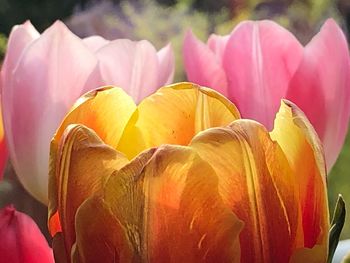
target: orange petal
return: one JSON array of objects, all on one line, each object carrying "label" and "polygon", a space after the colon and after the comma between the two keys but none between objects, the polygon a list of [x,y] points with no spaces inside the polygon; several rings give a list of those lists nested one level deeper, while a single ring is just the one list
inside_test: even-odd
[{"label": "orange petal", "polygon": [[123,228],[119,221],[114,217],[104,200],[96,196],[88,199],[79,207],[76,216],[76,226],[77,238],[72,250],[72,263],[90,263],[101,262],[105,263],[130,262],[136,262],[132,260],[138,256],[134,254],[133,247],[127,239],[124,231],[129,231]]},{"label": "orange petal", "polygon": [[123,136],[118,146],[118,150],[126,154],[129,159],[131,159],[143,150],[163,144],[168,144],[187,145],[196,133],[209,128],[227,125],[240,117],[239,113],[234,105],[224,97],[215,91],[189,83],[179,83],[159,89],[155,94],[154,94],[142,101],[133,115],[125,129]]},{"label": "orange petal", "polygon": [[322,244],[324,253],[327,253],[329,223],[329,215],[327,202],[326,181],[326,170],[323,152],[321,144],[315,131],[303,113],[293,104],[287,101],[283,101],[275,120],[274,129],[271,133],[271,137],[278,142],[285,154],[292,168],[299,186],[300,196],[300,203],[302,211],[302,223],[304,234],[304,242],[298,245],[301,247],[311,248],[317,244]]},{"label": "orange petal", "polygon": [[49,228],[52,235],[61,230],[60,220],[58,215],[54,215],[57,209],[57,203],[58,195],[57,191],[59,183],[58,182],[59,178],[57,178],[58,174],[56,170],[57,158],[61,158],[58,153],[58,145],[64,132],[68,125],[77,123],[85,125],[93,129],[97,132],[104,142],[112,146],[116,147],[123,132],[124,128],[130,117],[136,108],[136,106],[132,99],[120,88],[104,87],[87,93],[76,102],[61,124],[51,142],[50,151],[49,180]]},{"label": "orange petal", "polygon": [[236,120],[228,128],[218,128],[205,131],[194,138],[190,145],[206,161],[212,166],[219,177],[219,192],[225,202],[245,225],[240,235],[241,253],[242,262],[288,262],[295,246],[298,233],[298,225],[300,218],[299,199],[295,177],[284,154],[279,146],[270,139],[269,134],[265,128],[257,122],[246,120]]},{"label": "orange petal", "polygon": [[[119,255],[128,255],[130,248],[136,262],[240,262],[240,249],[238,235],[243,224],[224,204],[218,192],[218,177],[210,166],[204,162],[189,147],[171,146],[165,146],[156,150],[152,149],[141,154],[127,165],[111,176],[105,187],[102,201],[96,197],[94,200],[89,200],[81,206],[77,215],[77,245],[75,251],[79,252],[80,258],[77,262],[97,262],[89,259],[99,259],[98,254],[103,258],[103,262],[126,262]],[[108,231],[106,226],[113,225],[118,231]],[[96,213],[96,207],[103,207],[103,211]],[[88,225],[90,220],[92,227],[83,227]],[[103,257],[108,254],[109,258]]]},{"label": "orange petal", "polygon": [[94,130],[105,143],[115,148],[118,144],[126,124],[137,107],[131,97],[124,92],[121,88],[111,87],[103,87],[101,88],[87,93],[78,100],[67,115],[57,131],[54,139],[58,141],[69,124],[82,124]]},{"label": "orange petal", "polygon": [[[52,189],[50,185],[50,191],[55,192],[48,195],[54,199],[50,199],[49,214],[49,219],[55,221],[50,225],[52,235],[55,235],[57,221],[58,219],[63,231],[66,251],[67,255],[70,255],[71,247],[75,241],[75,231],[74,224],[76,211],[83,201],[89,197],[94,193],[100,190],[112,172],[118,169],[126,163],[127,159],[122,155],[109,146],[103,143],[101,139],[91,130],[81,125],[72,125],[67,128],[66,133],[62,136],[61,147],[57,155],[56,174],[49,175],[57,180],[57,189]],[[56,212],[58,212],[59,218],[57,218]]]}]

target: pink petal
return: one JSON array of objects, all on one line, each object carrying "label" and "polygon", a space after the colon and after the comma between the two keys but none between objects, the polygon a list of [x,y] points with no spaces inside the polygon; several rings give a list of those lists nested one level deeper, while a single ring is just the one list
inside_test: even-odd
[{"label": "pink petal", "polygon": [[109,43],[110,41],[103,38],[104,37],[98,36],[92,36],[85,38],[82,40],[85,45],[93,52],[95,53],[96,51]]},{"label": "pink petal", "polygon": [[159,64],[155,48],[147,41],[143,40],[138,42],[134,42],[126,39],[121,39],[119,40],[111,41],[110,43],[97,51],[96,55],[99,60],[101,75],[105,85],[114,85],[123,88],[137,103],[145,97],[149,95],[159,88],[158,77]]},{"label": "pink petal", "polygon": [[2,67],[1,76],[1,85],[2,87],[10,85],[11,81],[12,72],[17,64],[20,57],[24,50],[33,40],[37,39],[40,35],[32,25],[29,20],[24,23],[25,24],[14,26],[12,29],[9,37],[6,54]]},{"label": "pink petal", "polygon": [[[1,73],[1,78],[0,85],[2,90],[3,87],[11,89],[12,72],[16,65],[24,49],[34,40],[40,36],[40,35],[32,25],[29,20],[23,24],[14,26],[11,31],[8,42],[6,55],[2,66]],[[3,123],[1,117],[0,132],[1,137],[0,144],[0,179],[2,178],[4,170],[8,156],[8,153],[5,141],[4,134]]]},{"label": "pink petal", "polygon": [[321,30],[310,42],[305,48],[302,62],[291,82],[287,94],[287,98],[295,103],[303,110],[314,126],[323,143],[328,171],[332,167],[336,160],[343,145],[347,130],[350,112],[350,64],[348,48],[345,36],[334,20],[330,19],[326,21]]},{"label": "pink petal", "polygon": [[[14,26],[11,31],[8,42],[6,55],[3,63],[0,76],[1,78],[0,82],[1,92],[3,88],[7,89],[11,89],[12,73],[17,63],[25,48],[33,41],[40,36],[40,35],[32,25],[29,20],[24,23],[25,24]],[[0,127],[1,125],[0,133],[1,137],[0,146],[0,178],[2,178],[4,170],[8,156],[8,153],[5,141],[4,135],[3,122],[1,117]]]},{"label": "pink petal", "polygon": [[191,31],[188,31],[186,34],[183,46],[183,56],[184,64],[188,80],[203,86],[206,86],[214,89],[226,96],[228,95],[227,86],[227,81],[225,73],[220,62],[216,57],[213,51],[195,37]]},{"label": "pink petal", "polygon": [[223,62],[229,85],[229,98],[238,106],[243,118],[248,118],[256,120],[265,125],[268,129],[272,128],[275,115],[278,110],[280,104],[280,100],[284,97],[290,80],[299,65],[302,55],[302,47],[292,34],[272,21],[249,21],[239,24],[231,34],[227,44]]},{"label": "pink petal", "polygon": [[227,43],[229,39],[230,35],[222,36],[212,34],[209,38],[207,42],[208,47],[210,48],[215,55],[220,64],[222,65],[223,61],[222,62],[223,58]]},{"label": "pink petal", "polygon": [[54,263],[53,253],[46,240],[33,220],[28,216],[15,210],[11,205],[0,210],[0,234],[1,238],[0,247],[0,262],[23,263]]},{"label": "pink petal", "polygon": [[[11,87],[3,88],[3,112],[6,137],[11,159],[17,175],[24,186],[31,194],[43,203],[47,203],[48,167],[49,147],[51,138],[66,112],[80,95],[85,92],[84,87],[89,76],[97,64],[97,60],[80,39],[69,31],[63,23],[58,21],[43,33],[41,37],[30,44],[22,55],[13,73],[13,81]],[[91,89],[96,87],[88,87]]]},{"label": "pink petal", "polygon": [[163,48],[159,50],[157,54],[159,63],[159,79],[158,86],[160,87],[164,86],[173,82],[173,80],[175,69],[175,59],[173,50],[171,44],[169,44]]}]

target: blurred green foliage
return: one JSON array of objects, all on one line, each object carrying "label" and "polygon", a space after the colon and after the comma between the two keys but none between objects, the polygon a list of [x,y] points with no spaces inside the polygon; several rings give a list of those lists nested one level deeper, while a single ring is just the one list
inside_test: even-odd
[{"label": "blurred green foliage", "polygon": [[346,204],[347,217],[341,237],[343,238],[350,238],[350,133],[349,131],[346,139],[341,153],[335,165],[332,169],[328,177],[328,191],[330,208],[330,212],[332,212],[335,206],[338,194],[338,193],[342,194],[344,200]]},{"label": "blurred green foliage", "polygon": [[248,0],[246,1],[242,1],[242,4],[237,6],[232,19],[218,26],[217,31],[222,34],[226,34],[232,30],[233,26],[243,20],[250,19],[258,20],[265,19],[270,19],[289,29],[299,40],[303,44],[307,43],[310,39],[318,30],[321,24],[327,17],[332,17],[339,21],[339,14],[333,0],[252,0]]},{"label": "blurred green foliage", "polygon": [[7,39],[5,35],[1,34],[0,35],[0,65],[1,63],[1,62],[4,58],[6,50],[7,44]]}]

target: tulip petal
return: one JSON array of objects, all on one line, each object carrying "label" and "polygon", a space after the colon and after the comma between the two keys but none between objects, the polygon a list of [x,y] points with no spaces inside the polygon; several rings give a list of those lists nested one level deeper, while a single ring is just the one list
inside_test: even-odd
[{"label": "tulip petal", "polygon": [[188,83],[180,83],[159,89],[156,93],[143,100],[134,113],[126,127],[117,149],[122,152],[130,159],[134,157],[142,151],[149,148],[158,146],[162,144],[170,144],[187,145],[197,132],[213,127],[224,126],[239,118],[239,113],[232,103],[215,91],[200,87],[194,84]]},{"label": "tulip petal", "polygon": [[10,88],[12,79],[12,73],[16,66],[18,62],[20,57],[25,49],[29,44],[40,36],[40,35],[32,25],[29,20],[24,23],[25,24],[15,26],[11,31],[8,41],[7,47],[6,54],[2,67],[1,74],[2,81],[1,86]]},{"label": "tulip petal", "polygon": [[93,52],[95,53],[96,52],[101,48],[109,43],[110,43],[110,41],[103,38],[103,37],[95,35],[96,36],[92,36],[85,38],[82,40],[85,45]]},{"label": "tulip petal", "polygon": [[57,200],[58,196],[57,189],[59,179],[57,173],[56,160],[58,157],[58,146],[66,128],[71,124],[82,124],[96,131],[104,142],[112,147],[116,148],[122,135],[122,133],[130,117],[136,108],[136,106],[132,99],[121,88],[104,87],[87,93],[78,100],[66,116],[57,130],[55,136],[51,142],[50,155],[49,178],[49,212],[50,221],[49,226],[51,234],[54,235],[57,231],[61,231],[60,221],[59,217],[55,213],[57,209]]},{"label": "tulip petal", "polygon": [[[1,94],[3,88],[7,89],[7,93],[12,93],[11,82],[12,84],[12,73],[16,66],[21,55],[26,47],[33,41],[40,36],[40,35],[28,20],[24,24],[20,25],[14,27],[11,32],[9,37],[8,42],[6,54],[1,70],[1,82],[0,80]],[[7,148],[5,142],[3,126],[2,116],[1,114],[0,145],[0,180],[2,177],[8,155]],[[8,108],[11,102],[8,100],[2,100],[1,104],[3,105],[3,108]]]},{"label": "tulip petal", "polygon": [[224,68],[228,79],[229,87],[228,97],[232,102],[236,104],[240,112],[244,118],[256,120],[264,125],[268,130],[272,129],[275,114],[278,110],[280,99],[284,98],[290,80],[297,68],[301,60],[303,50],[301,45],[292,34],[274,22],[268,20],[255,22],[251,21],[243,22],[234,29],[227,43],[223,61]]},{"label": "tulip petal", "polygon": [[35,197],[43,203],[47,203],[47,181],[49,142],[63,117],[74,102],[82,93],[87,79],[97,62],[96,58],[85,46],[78,37],[71,33],[62,22],[57,22],[44,32],[40,38],[30,44],[22,55],[14,72],[14,77],[11,87],[3,89],[4,115],[4,126],[11,158],[15,171],[24,187]]},{"label": "tulip petal", "polygon": [[52,251],[44,237],[35,223],[29,216],[17,211],[13,207],[9,206],[0,210],[0,234],[1,238],[0,247],[1,262],[22,263],[54,263]]},{"label": "tulip petal", "polygon": [[159,64],[159,78],[158,87],[161,87],[172,83],[175,71],[175,59],[173,50],[171,44],[168,44],[168,45],[158,51],[157,53]]},{"label": "tulip petal", "polygon": [[54,140],[58,143],[62,135],[69,124],[82,124],[94,130],[106,144],[116,148],[119,143],[122,133],[130,118],[136,109],[136,105],[130,96],[125,93],[122,88],[110,87],[103,87],[87,93],[76,102],[64,119],[56,133]]},{"label": "tulip petal", "polygon": [[191,31],[188,31],[186,34],[183,46],[183,58],[187,76],[188,80],[197,84],[215,89],[222,94],[226,96],[228,95],[228,86],[225,72],[220,62],[217,58],[214,52],[210,49],[203,43],[195,37]]},{"label": "tulip petal", "polygon": [[75,241],[75,230],[74,226],[76,210],[90,196],[101,189],[109,176],[128,161],[123,155],[104,143],[94,132],[83,126],[73,125],[68,127],[62,138],[61,147],[55,158],[57,160],[56,169],[56,173],[52,172],[50,175],[50,186],[49,223],[50,231],[53,236],[56,234],[50,226],[50,218],[58,211],[61,226],[64,233],[64,239],[67,255],[70,255],[71,248]]},{"label": "tulip petal", "polygon": [[97,262],[112,263],[135,262],[133,260],[136,256],[130,243],[125,234],[125,230],[118,220],[114,216],[111,212],[109,207],[102,198],[94,197],[87,199],[78,210],[76,216],[76,222],[77,240],[72,250],[72,263],[92,263]]},{"label": "tulip petal", "polygon": [[248,120],[237,120],[226,128],[216,128],[205,131],[197,135],[190,144],[204,160],[212,166],[219,176],[219,191],[225,203],[245,224],[240,236],[241,256],[244,262],[288,262],[299,234],[298,226],[300,219],[299,198],[294,176],[290,168],[287,160],[279,146],[271,140],[267,131],[264,127],[256,122]]},{"label": "tulip petal", "polygon": [[[238,235],[242,226],[241,222],[223,203],[217,189],[218,177],[207,163],[203,162],[190,148],[178,146],[165,146],[158,149],[152,149],[141,154],[129,164],[111,176],[106,184],[102,197],[104,204],[101,208],[101,200],[95,199],[86,201],[79,210],[77,216],[77,225],[78,241],[76,250],[87,260],[78,262],[95,262],[89,258],[98,258],[88,252],[91,247],[90,240],[94,240],[98,247],[104,247],[97,253],[103,257],[108,254],[109,258],[103,262],[123,262],[120,255],[128,255],[131,248],[135,261],[164,262],[240,262],[240,249],[238,239]],[[100,235],[104,236],[107,221],[116,226],[122,235],[110,235],[107,239],[102,240],[108,244],[103,244]],[[97,206],[104,210],[96,214],[99,224],[94,224],[90,214]],[[93,223],[93,228],[86,227],[89,221]],[[106,216],[108,211],[112,215]]]},{"label": "tulip petal", "polygon": [[222,65],[226,47],[227,42],[230,36],[229,35],[223,36],[213,34],[208,38],[207,45],[212,51],[215,55],[218,62],[219,60],[219,64]]},{"label": "tulip petal", "polygon": [[297,104],[305,113],[316,130],[323,143],[324,147],[328,171],[332,167],[336,160],[343,145],[347,130],[350,113],[350,61],[346,38],[333,19],[328,19],[319,32],[305,48],[302,62],[290,83],[287,98]]},{"label": "tulip petal", "polygon": [[305,116],[295,105],[287,101],[283,101],[276,117],[274,130],[271,133],[271,137],[278,142],[286,156],[296,177],[296,182],[299,187],[300,203],[302,211],[302,223],[304,240],[299,246],[308,248],[312,248],[316,245],[322,245],[325,259],[327,254],[329,222],[329,216],[326,191],[326,173],[322,147],[317,135],[310,123]]},{"label": "tulip petal", "polygon": [[121,87],[137,102],[141,101],[145,97],[149,95],[159,88],[158,84],[159,64],[157,54],[155,48],[146,40],[135,42],[125,39],[111,41],[111,42],[96,52],[96,56],[98,57],[100,64],[100,70],[102,78],[105,84],[109,85],[113,85]]}]

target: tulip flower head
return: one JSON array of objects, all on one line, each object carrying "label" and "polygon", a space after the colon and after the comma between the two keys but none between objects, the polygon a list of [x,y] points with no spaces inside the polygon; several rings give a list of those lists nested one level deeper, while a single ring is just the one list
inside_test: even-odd
[{"label": "tulip flower head", "polygon": [[81,39],[68,30],[62,22],[58,21],[40,35],[29,22],[14,27],[10,35],[4,63],[1,73],[2,99],[5,132],[11,160],[17,175],[25,188],[35,197],[43,203],[47,203],[48,165],[50,140],[62,119],[73,104],[82,94],[101,85],[112,84],[122,86],[128,94],[138,101],[155,91],[158,87],[171,82],[174,71],[174,60],[171,47],[167,46],[158,52],[148,41],[135,42],[124,39],[109,41],[97,36]]},{"label": "tulip flower head", "polygon": [[346,135],[350,113],[350,61],[346,38],[339,27],[333,20],[329,18],[318,33],[304,48],[292,34],[272,21],[246,21],[239,24],[230,35],[224,36],[211,35],[206,45],[200,41],[189,31],[184,42],[183,54],[187,76],[190,81],[218,90],[236,104],[243,117],[256,120],[265,125],[268,129],[272,129],[275,116],[282,98],[292,101],[305,113],[314,127],[323,143],[328,170],[333,166],[342,147]]},{"label": "tulip flower head", "polygon": [[13,206],[8,206],[0,210],[0,234],[1,238],[0,247],[0,262],[5,263],[36,263],[40,262],[45,263],[54,263],[53,253],[46,240],[33,220],[28,216],[15,210]]},{"label": "tulip flower head", "polygon": [[326,262],[327,256],[329,222],[325,178],[326,174],[322,148],[316,133],[302,112],[292,103],[283,101],[274,123],[274,129],[270,132],[261,124],[253,120],[241,119],[238,110],[230,101],[215,91],[188,83],[181,83],[162,88],[136,105],[130,96],[119,88],[107,87],[88,93],[78,101],[64,119],[51,143],[49,193],[49,228],[53,238],[54,255],[61,262],[276,262]]}]

